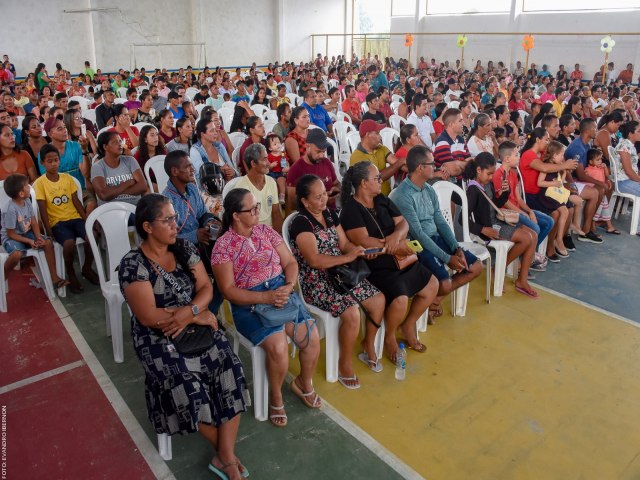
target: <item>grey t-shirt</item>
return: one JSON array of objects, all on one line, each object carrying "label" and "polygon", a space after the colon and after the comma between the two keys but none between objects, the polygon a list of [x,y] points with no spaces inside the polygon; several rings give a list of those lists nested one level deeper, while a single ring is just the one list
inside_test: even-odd
[{"label": "grey t-shirt", "polygon": [[[91,172],[91,178],[92,182],[96,177],[104,177],[107,186],[117,186],[126,181],[133,179],[133,172],[140,169],[138,162],[132,157],[123,155],[119,157],[120,162],[118,168],[110,168],[102,159],[92,165]],[[122,194],[111,200],[124,202],[136,205],[141,196],[139,195]],[[109,203],[98,197],[98,205]]]},{"label": "grey t-shirt", "polygon": [[33,215],[33,211],[30,199],[26,199],[24,205],[20,206],[13,201],[9,202],[6,212],[3,212],[1,218],[1,230],[0,234],[2,243],[8,240],[7,229],[15,230],[15,233],[19,235],[23,235],[31,230],[31,220]]}]

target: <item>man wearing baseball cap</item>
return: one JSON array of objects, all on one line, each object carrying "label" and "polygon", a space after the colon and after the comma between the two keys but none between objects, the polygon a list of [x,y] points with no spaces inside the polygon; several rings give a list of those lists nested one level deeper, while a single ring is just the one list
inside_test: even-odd
[{"label": "man wearing baseball cap", "polygon": [[338,180],[333,163],[327,157],[327,149],[329,146],[325,132],[320,129],[309,129],[306,140],[307,147],[306,154],[302,156],[291,166],[287,176],[287,213],[294,211],[295,207],[294,203],[296,196],[295,188],[298,181],[303,175],[310,174],[316,175],[322,180],[329,197],[327,206],[335,210],[335,202],[341,186]]},{"label": "man wearing baseball cap", "polygon": [[369,119],[364,121],[360,124],[359,131],[361,141],[350,157],[350,164],[353,165],[362,161],[371,161],[378,168],[383,182],[381,188],[382,193],[387,197],[391,191],[389,179],[404,165],[404,160],[397,159],[390,150],[382,144],[382,139],[380,132],[385,126]]}]

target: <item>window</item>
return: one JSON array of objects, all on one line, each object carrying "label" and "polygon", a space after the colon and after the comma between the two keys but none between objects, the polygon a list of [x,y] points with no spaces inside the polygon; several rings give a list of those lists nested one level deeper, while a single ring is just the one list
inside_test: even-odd
[{"label": "window", "polygon": [[493,0],[489,2],[479,2],[476,0],[459,0],[455,3],[450,0],[427,0],[427,15],[454,14],[496,13],[509,12],[511,7],[511,0]]},{"label": "window", "polygon": [[561,3],[556,0],[523,0],[523,12],[550,11],[562,11],[585,10],[600,10],[623,9],[640,9],[638,0],[608,0],[606,3],[601,0],[563,0]]},{"label": "window", "polygon": [[392,0],[392,16],[415,16],[416,0]]}]

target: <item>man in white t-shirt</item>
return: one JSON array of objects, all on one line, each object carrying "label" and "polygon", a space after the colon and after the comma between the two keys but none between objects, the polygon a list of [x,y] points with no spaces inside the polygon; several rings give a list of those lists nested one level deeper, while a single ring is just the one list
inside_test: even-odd
[{"label": "man in white t-shirt", "polygon": [[416,94],[413,99],[413,111],[409,116],[407,120],[407,124],[412,124],[416,126],[423,145],[432,150],[435,137],[435,131],[431,120],[428,114],[428,101],[426,96],[422,94]]},{"label": "man in white t-shirt", "polygon": [[281,233],[283,219],[279,203],[278,190],[276,182],[273,178],[267,175],[269,171],[269,166],[268,155],[265,147],[261,144],[252,144],[244,151],[244,159],[245,163],[249,169],[247,175],[243,176],[235,185],[234,188],[244,188],[250,191],[256,198],[260,205],[259,223],[271,226],[279,233]]}]

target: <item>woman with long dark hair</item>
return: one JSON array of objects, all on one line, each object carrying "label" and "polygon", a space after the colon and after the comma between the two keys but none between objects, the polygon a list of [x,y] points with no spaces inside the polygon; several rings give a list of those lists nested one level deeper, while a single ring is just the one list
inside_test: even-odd
[{"label": "woman with long dark hair", "polygon": [[[241,363],[218,325],[217,319],[207,308],[213,297],[212,285],[207,275],[197,250],[193,244],[178,238],[175,212],[168,198],[159,194],[149,194],[139,201],[136,210],[136,231],[143,242],[123,257],[118,272],[121,290],[132,312],[131,325],[134,349],[145,371],[145,393],[148,415],[156,432],[170,435],[200,432],[216,451],[208,466],[216,475],[238,480],[249,473],[234,453],[241,413],[246,411],[250,399]],[[200,351],[189,354],[182,354],[175,343],[190,326],[210,328],[210,342]]]},{"label": "woman with long dark hair", "polygon": [[140,130],[139,144],[138,149],[134,155],[135,158],[143,171],[148,160],[153,157],[159,155],[166,155],[167,151],[164,145],[163,139],[159,136],[158,131],[153,125],[146,125]]}]

